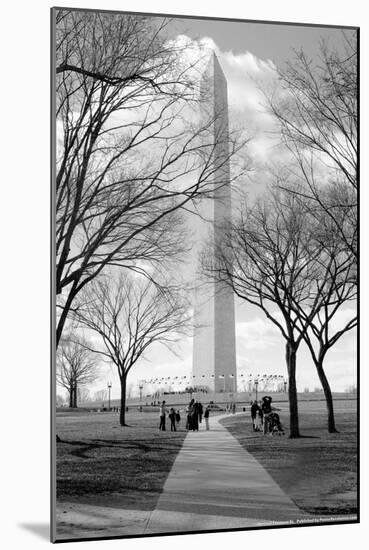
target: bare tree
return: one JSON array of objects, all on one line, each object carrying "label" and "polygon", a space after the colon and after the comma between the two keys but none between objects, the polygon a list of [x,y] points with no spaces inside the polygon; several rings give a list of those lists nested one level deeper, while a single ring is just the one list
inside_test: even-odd
[{"label": "bare tree", "polygon": [[[357,100],[358,85],[357,66],[357,31],[348,31],[342,34],[342,51],[333,50],[327,43],[322,42],[320,46],[320,58],[313,62],[303,51],[297,52],[293,61],[278,71],[280,93],[276,93],[269,101],[270,108],[278,121],[283,143],[292,154],[292,163],[278,175],[278,185],[295,196],[308,211],[311,222],[316,228],[324,248],[314,287],[314,300],[317,305],[317,313],[308,330],[304,331],[304,336],[321,381],[326,400],[328,413],[328,430],[332,433],[336,431],[331,389],[323,367],[324,360],[329,349],[347,332],[357,326],[356,312],[339,328],[335,328],[335,319],[344,304],[356,298],[357,219],[358,151],[357,135],[358,123]],[[304,316],[304,310],[299,303],[296,308],[298,316]]]},{"label": "bare tree", "polygon": [[70,336],[62,338],[57,354],[57,365],[56,378],[58,383],[68,391],[69,395],[69,405],[72,409],[77,407],[77,400],[78,390],[80,387],[93,382],[98,378],[98,366],[96,356],[87,349],[88,343],[85,339]]},{"label": "bare tree", "polygon": [[358,150],[357,136],[358,120],[357,104],[358,88],[357,63],[357,31],[348,31],[342,34],[343,49],[339,52],[331,48],[323,42],[320,48],[320,59],[314,62],[302,51],[296,53],[294,60],[278,72],[281,93],[276,93],[269,101],[270,107],[278,122],[283,142],[292,153],[295,163],[293,168],[294,178],[298,177],[303,187],[297,188],[289,188],[305,200],[307,198],[315,204],[319,213],[323,209],[334,225],[338,234],[349,251],[357,258],[357,208]]},{"label": "bare tree", "polygon": [[121,385],[121,396],[120,425],[125,426],[125,409],[127,385],[127,375],[140,359],[144,358],[149,347],[156,343],[161,343],[170,347],[176,340],[178,334],[185,329],[189,321],[188,303],[178,294],[178,289],[170,285],[159,286],[141,277],[133,278],[126,273],[121,273],[116,279],[103,277],[92,282],[81,295],[82,299],[81,305],[76,308],[75,315],[81,324],[99,336],[101,345],[89,345],[88,349],[99,354],[116,365]]},{"label": "bare tree", "polygon": [[312,215],[309,201],[301,201],[301,197],[282,189],[271,192],[271,199],[257,202],[253,208],[243,208],[239,219],[226,231],[226,240],[216,251],[216,263],[212,266],[205,265],[206,271],[232,287],[236,295],[263,310],[266,315],[279,329],[286,342],[286,359],[289,383],[290,425],[291,437],[299,437],[296,379],[296,356],[301,342],[306,341],[323,387],[328,411],[328,428],[330,432],[336,431],[334,417],[332,394],[324,369],[324,359],[329,349],[338,341],[341,336],[356,326],[356,314],[340,328],[334,327],[334,322],[343,305],[356,297],[356,269],[355,260],[337,235],[330,217],[321,209],[321,216]]},{"label": "bare tree", "polygon": [[[210,130],[214,121],[198,116],[197,86],[198,76],[193,63],[185,62],[181,50],[167,40],[165,32],[167,21],[143,16],[57,10],[56,15],[56,132],[58,142],[56,184],[56,286],[58,301],[57,344],[60,339],[73,303],[80,291],[108,266],[121,266],[142,272],[149,263],[159,266],[179,251],[180,210],[187,209],[196,198],[210,195],[225,182],[216,179],[219,161],[214,165],[214,140]],[[229,154],[220,161],[224,164],[235,155],[238,146],[232,138],[229,142]]]},{"label": "bare tree", "polygon": [[[326,401],[328,414],[328,432],[333,433],[337,432],[335,422],[333,400],[330,385],[324,369],[324,363],[327,353],[338,341],[344,335],[357,326],[357,319],[356,306],[353,312],[349,309],[343,309],[343,305],[348,305],[357,298],[357,283],[356,262],[354,258],[347,250],[335,230],[335,225],[322,209],[319,223],[315,224],[313,233],[314,239],[320,242],[322,246],[321,257],[316,259],[319,268],[315,270],[315,281],[312,280],[312,289],[310,301],[314,301],[314,305],[316,312],[314,318],[307,319],[306,306],[299,303],[294,304],[295,311],[298,316],[309,321],[309,325],[302,335],[308,347],[322,385]],[[349,313],[345,320],[339,324],[335,323],[338,312]]]},{"label": "bare tree", "polygon": [[[290,420],[290,438],[300,437],[298,414],[298,406],[296,380],[296,364],[297,352],[306,331],[316,311],[316,303],[309,300],[311,293],[311,281],[315,279],[316,260],[321,255],[321,244],[313,240],[311,232],[305,218],[306,213],[293,195],[281,191],[270,193],[269,199],[260,200],[252,207],[242,206],[238,220],[224,228],[224,241],[215,249],[215,262],[209,263],[206,255],[204,261],[205,273],[217,281],[230,286],[238,297],[261,309],[272,323],[277,326],[286,342],[286,363],[288,375],[288,385]],[[303,317],[296,314],[296,303],[307,308]]]}]

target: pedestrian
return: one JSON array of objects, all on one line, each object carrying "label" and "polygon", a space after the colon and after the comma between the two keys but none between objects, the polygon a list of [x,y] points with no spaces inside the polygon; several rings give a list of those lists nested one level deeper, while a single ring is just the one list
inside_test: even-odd
[{"label": "pedestrian", "polygon": [[176,416],[174,408],[171,408],[170,411],[169,416],[168,414],[170,421],[170,430],[172,431],[176,431]]},{"label": "pedestrian", "polygon": [[189,406],[188,406],[186,410],[186,429],[188,432],[191,428],[191,410]]},{"label": "pedestrian", "polygon": [[162,401],[162,403],[160,406],[159,412],[160,418],[159,430],[164,431],[165,431],[165,422],[166,416],[165,401]]},{"label": "pedestrian", "polygon": [[178,426],[179,424],[181,419],[180,412],[178,409],[175,414],[175,419]]},{"label": "pedestrian", "polygon": [[205,427],[207,431],[210,430],[209,424],[209,420],[210,410],[209,406],[207,406],[204,413],[205,425]]},{"label": "pedestrian", "polygon": [[236,410],[236,406],[235,402],[233,402],[232,407],[232,414],[235,414]]},{"label": "pedestrian", "polygon": [[253,427],[254,425],[254,431],[256,431],[260,432],[262,427],[262,416],[263,414],[261,409],[259,407],[259,409],[254,420]]},{"label": "pedestrian", "polygon": [[261,426],[263,429],[264,421],[264,416],[262,408],[262,401],[260,401],[258,402],[259,408],[259,414],[261,421]]},{"label": "pedestrian", "polygon": [[259,410],[259,406],[256,400],[251,404],[251,416],[253,429],[255,432],[255,420]]},{"label": "pedestrian", "polygon": [[199,404],[197,400],[196,400],[193,405],[192,410],[192,420],[191,418],[192,426],[192,430],[194,431],[198,431],[199,429]]},{"label": "pedestrian", "polygon": [[195,400],[193,399],[192,398],[186,410],[187,417],[186,424],[186,429],[188,430],[192,430],[193,428],[193,409]]},{"label": "pedestrian", "polygon": [[270,431],[269,422],[269,417],[272,411],[272,405],[271,407],[272,397],[268,396],[264,396],[262,399],[262,403],[261,408],[263,415],[263,433],[266,434]]},{"label": "pedestrian", "polygon": [[202,421],[203,411],[203,407],[201,403],[202,402],[198,402],[198,406],[197,407],[199,420],[200,424]]}]

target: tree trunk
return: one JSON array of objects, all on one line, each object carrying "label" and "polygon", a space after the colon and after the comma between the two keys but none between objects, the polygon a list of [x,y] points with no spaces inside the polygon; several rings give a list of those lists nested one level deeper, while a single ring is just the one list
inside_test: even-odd
[{"label": "tree trunk", "polygon": [[62,312],[58,320],[56,330],[56,348],[58,348],[64,327],[72,304],[76,294],[75,290],[78,282],[74,281],[73,286],[63,307]]},{"label": "tree trunk", "polygon": [[73,386],[71,385],[69,389],[69,408],[73,408]]},{"label": "tree trunk", "polygon": [[77,408],[77,383],[75,383],[73,393],[73,408]]},{"label": "tree trunk", "polygon": [[120,378],[121,388],[120,411],[120,425],[122,426],[126,426],[125,420],[126,396],[126,376],[124,375]]},{"label": "tree trunk", "polygon": [[296,359],[297,349],[295,344],[291,342],[286,342],[286,359],[288,374],[288,395],[289,399],[290,421],[290,438],[296,438],[300,437],[299,427],[298,410],[297,390],[296,383]]},{"label": "tree trunk", "polygon": [[323,359],[320,359],[315,363],[320,381],[321,382],[325,397],[328,415],[328,433],[338,433],[335,424],[333,401],[331,389],[323,368]]}]

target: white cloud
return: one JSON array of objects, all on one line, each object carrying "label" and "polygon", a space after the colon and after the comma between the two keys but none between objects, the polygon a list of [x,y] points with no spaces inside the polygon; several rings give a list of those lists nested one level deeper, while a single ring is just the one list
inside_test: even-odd
[{"label": "white cloud", "polygon": [[256,318],[249,321],[236,322],[236,327],[237,349],[242,353],[247,350],[260,350],[264,349],[268,346],[274,346],[280,342],[281,336],[278,328],[271,322],[266,319]]},{"label": "white cloud", "polygon": [[346,307],[348,308],[338,310],[332,319],[330,323],[330,335],[332,335],[336,332],[343,329],[357,314],[357,310],[351,307]]}]

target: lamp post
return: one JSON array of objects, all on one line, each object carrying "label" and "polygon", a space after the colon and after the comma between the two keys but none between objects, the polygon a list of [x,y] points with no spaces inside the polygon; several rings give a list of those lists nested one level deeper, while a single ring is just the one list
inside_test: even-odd
[{"label": "lamp post", "polygon": [[255,399],[257,402],[258,398],[258,387],[259,379],[257,378],[256,377],[254,382],[255,384]]},{"label": "lamp post", "polygon": [[140,396],[140,412],[142,412],[142,395],[143,385],[142,380],[139,384]]},{"label": "lamp post", "polygon": [[110,380],[107,385],[108,389],[108,409],[110,412],[111,408],[111,390],[112,384]]}]

